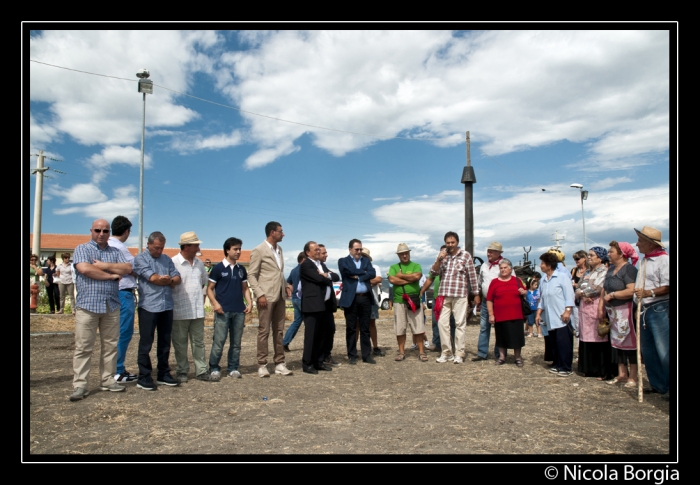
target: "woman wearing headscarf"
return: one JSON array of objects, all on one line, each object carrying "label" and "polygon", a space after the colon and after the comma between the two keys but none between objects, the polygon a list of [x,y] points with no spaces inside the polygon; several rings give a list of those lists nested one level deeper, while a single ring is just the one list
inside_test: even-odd
[{"label": "woman wearing headscarf", "polygon": [[573,346],[573,330],[571,326],[571,315],[574,304],[574,293],[571,280],[567,277],[568,273],[557,270],[559,262],[557,257],[554,253],[548,252],[540,256],[541,263],[540,268],[545,275],[541,281],[541,295],[536,316],[536,322],[540,324],[544,315],[554,358],[554,365],[549,371],[563,377],[567,377],[572,374]]},{"label": "woman wearing headscarf", "polygon": [[610,341],[608,335],[600,336],[598,332],[598,325],[600,321],[598,317],[598,308],[607,272],[607,268],[604,263],[608,260],[608,253],[606,249],[597,245],[588,251],[588,263],[590,267],[578,284],[575,294],[579,302],[579,346],[578,371],[588,377],[595,377],[599,380],[607,380],[612,378],[613,370]]},{"label": "woman wearing headscarf", "polygon": [[613,240],[608,251],[610,266],[607,272],[598,308],[598,318],[603,319],[606,313],[610,322],[610,330],[609,335],[612,348],[612,362],[618,364],[618,376],[607,383],[625,383],[625,387],[637,387],[638,370],[636,350],[636,335],[633,319],[633,305],[632,301],[637,270],[634,266],[638,259],[637,253],[629,243],[619,242]]}]

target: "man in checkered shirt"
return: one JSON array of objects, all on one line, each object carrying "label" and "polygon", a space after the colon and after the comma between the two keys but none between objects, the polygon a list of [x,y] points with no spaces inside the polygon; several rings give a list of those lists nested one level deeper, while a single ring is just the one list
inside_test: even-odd
[{"label": "man in checkered shirt", "polygon": [[120,334],[120,314],[119,281],[122,275],[132,273],[132,266],[119,250],[108,245],[110,230],[109,223],[103,219],[97,219],[92,224],[90,241],[75,248],[73,259],[76,271],[76,282],[77,294],[76,311],[75,350],[73,362],[74,376],[73,383],[74,391],[70,397],[71,402],[81,400],[88,395],[87,382],[94,345],[98,329],[101,338],[99,371],[101,375],[101,390],[116,392],[124,391],[125,387],[117,383],[114,378],[117,361],[117,347]]},{"label": "man in checkered shirt", "polygon": [[[442,349],[441,356],[435,360],[439,363],[444,363],[452,360],[455,364],[462,363],[465,356],[465,341],[466,317],[468,309],[468,294],[470,290],[474,297],[474,304],[479,305],[481,301],[476,273],[472,257],[469,253],[458,246],[459,236],[454,232],[450,231],[445,234],[444,240],[446,248],[441,250],[429,273],[434,277],[440,275],[440,287],[437,296],[444,296],[444,301],[438,324]],[[456,322],[455,341],[455,354],[453,357],[450,342],[450,316],[454,313]]]}]

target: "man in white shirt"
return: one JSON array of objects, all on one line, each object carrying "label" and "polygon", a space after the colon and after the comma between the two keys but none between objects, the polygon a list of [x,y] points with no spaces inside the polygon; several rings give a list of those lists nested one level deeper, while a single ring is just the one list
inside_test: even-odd
[{"label": "man in white shirt", "polygon": [[174,287],[172,291],[174,305],[173,310],[172,343],[177,364],[176,375],[177,380],[181,383],[187,382],[189,370],[188,349],[188,339],[191,343],[196,379],[209,382],[218,380],[211,377],[205,357],[204,334],[204,290],[208,282],[208,274],[202,261],[195,256],[200,249],[200,241],[195,232],[182,233],[179,243],[181,251],[172,258],[173,264],[180,274],[183,283]]},{"label": "man in white shirt", "polygon": [[635,302],[641,302],[640,341],[644,362],[651,388],[644,392],[656,392],[668,396],[670,381],[670,332],[669,313],[670,291],[669,258],[661,239],[663,234],[653,227],[645,226],[641,231],[634,229],[638,236],[637,247],[644,257],[639,259],[636,266],[638,270],[634,296]]}]

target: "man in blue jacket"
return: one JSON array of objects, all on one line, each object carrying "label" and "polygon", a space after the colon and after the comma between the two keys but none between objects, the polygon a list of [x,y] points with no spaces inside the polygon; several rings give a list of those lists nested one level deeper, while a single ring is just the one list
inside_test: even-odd
[{"label": "man in blue jacket", "polygon": [[363,362],[370,364],[377,364],[371,356],[372,348],[369,331],[371,308],[374,299],[371,289],[370,280],[376,276],[376,272],[368,258],[362,256],[362,242],[357,239],[352,239],[349,243],[349,256],[339,259],[338,266],[342,279],[342,293],[339,305],[344,311],[346,322],[346,340],[348,352],[349,364],[353,365],[357,364],[356,323],[359,318],[360,328],[360,342]]},{"label": "man in blue jacket", "polygon": [[302,250],[297,257],[298,265],[291,271],[289,276],[286,281],[291,292],[294,312],[294,320],[286,332],[283,339],[283,344],[285,352],[290,352],[289,345],[296,335],[303,320],[303,315],[301,309],[301,298],[298,293],[300,278],[300,267],[306,256]]}]

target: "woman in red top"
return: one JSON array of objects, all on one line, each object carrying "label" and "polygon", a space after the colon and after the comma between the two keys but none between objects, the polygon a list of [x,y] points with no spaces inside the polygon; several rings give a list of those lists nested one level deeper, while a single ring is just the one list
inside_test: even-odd
[{"label": "woman in red top", "polygon": [[502,259],[499,264],[499,276],[490,283],[486,299],[490,325],[495,325],[496,342],[500,355],[495,364],[500,365],[505,363],[506,349],[514,349],[515,362],[518,367],[523,367],[523,361],[521,357],[521,349],[525,342],[522,326],[524,318],[522,312],[521,296],[527,293],[524,285],[519,278],[512,276],[512,263],[506,259]]}]

